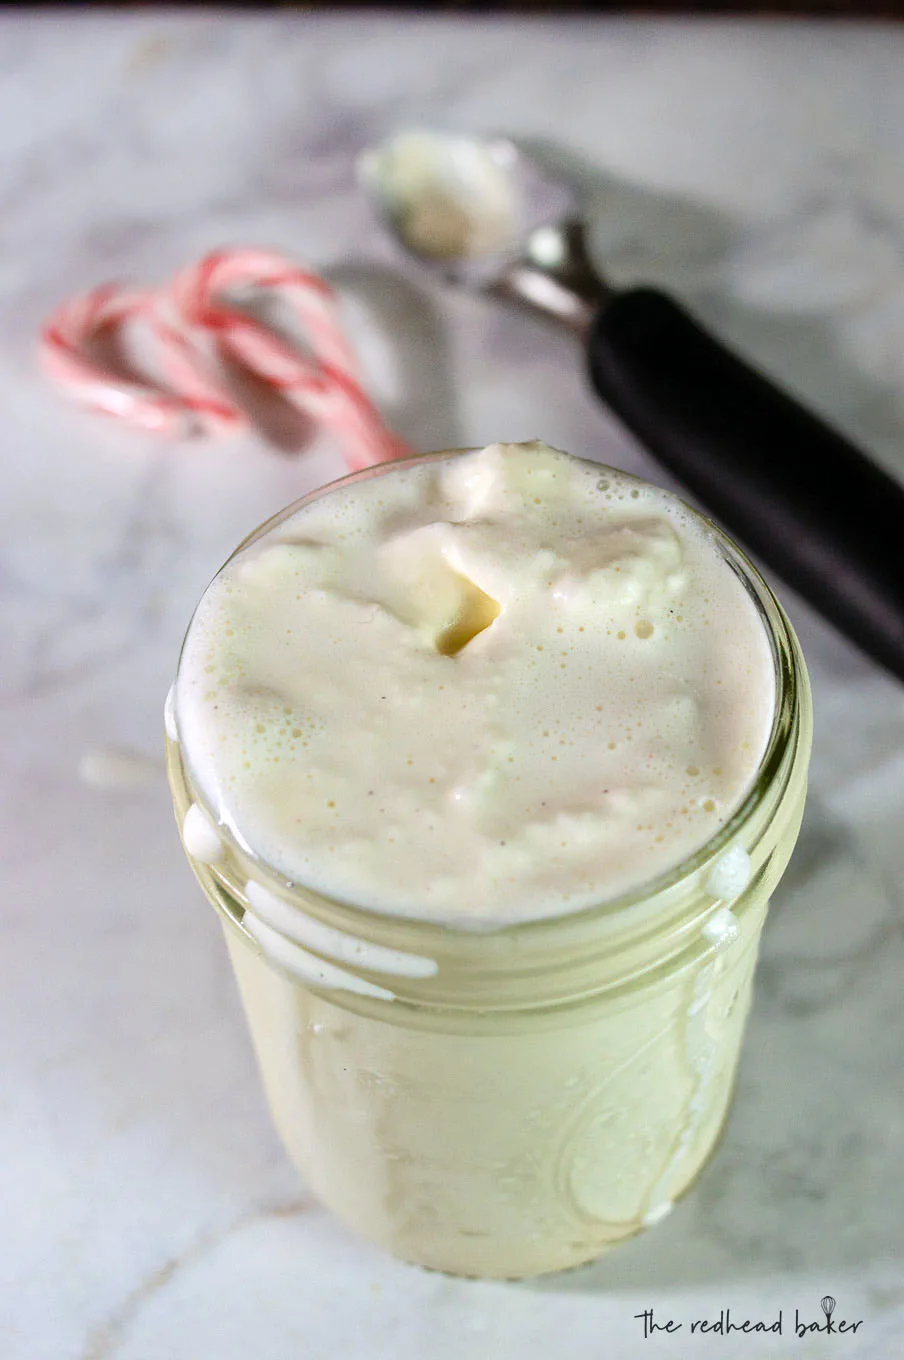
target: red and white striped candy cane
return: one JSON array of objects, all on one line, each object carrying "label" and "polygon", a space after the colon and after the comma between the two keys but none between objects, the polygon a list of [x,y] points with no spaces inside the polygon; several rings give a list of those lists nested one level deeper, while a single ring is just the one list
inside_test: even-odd
[{"label": "red and white striped candy cane", "polygon": [[[215,434],[240,428],[246,421],[222,387],[205,372],[196,350],[188,348],[175,332],[170,333],[159,313],[159,298],[156,292],[110,283],[63,303],[46,322],[39,339],[39,354],[46,372],[61,388],[89,409],[120,418],[138,427],[173,439],[201,433]],[[104,331],[113,331],[137,319],[147,322],[156,340],[173,353],[181,356],[181,368],[172,391],[148,381],[142,382],[93,360],[90,349]]]},{"label": "red and white striped candy cane", "polygon": [[[342,330],[332,289],[320,278],[304,270],[278,254],[257,249],[218,250],[178,275],[169,289],[174,308],[188,336],[214,335],[224,351],[332,432],[342,444],[351,471],[406,455],[412,452],[384,423],[359,382],[357,359]],[[239,309],[227,296],[240,289],[249,293],[255,290],[277,291],[291,307],[311,343],[311,357],[300,354],[261,322]]]},{"label": "red and white striped candy cane", "polygon": [[[412,453],[411,449],[386,427],[360,384],[356,359],[339,322],[334,295],[323,280],[277,254],[253,248],[218,250],[179,274],[167,289],[154,292],[109,283],[62,305],[47,322],[40,337],[40,356],[49,375],[82,404],[168,437],[233,432],[248,425],[211,356],[211,342],[331,431],[342,444],[351,471]],[[113,330],[137,319],[145,324],[156,344],[158,361],[167,385],[141,381],[97,363],[90,355],[93,343],[104,329]],[[304,356],[229,300],[229,294],[241,290],[277,291],[286,298],[311,342],[311,357]]]}]

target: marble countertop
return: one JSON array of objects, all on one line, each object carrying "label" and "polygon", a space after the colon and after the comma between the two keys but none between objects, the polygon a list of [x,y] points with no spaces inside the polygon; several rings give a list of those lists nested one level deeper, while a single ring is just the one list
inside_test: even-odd
[{"label": "marble countertop", "polygon": [[[269,1124],[218,926],[182,860],[160,762],[162,707],[185,623],[207,578],[254,523],[342,469],[329,439],[289,455],[254,438],[173,448],[71,409],[46,388],[35,368],[33,337],[51,305],[111,275],[153,281],[214,244],[248,240],[287,250],[333,278],[383,410],[412,444],[430,448],[534,437],[656,477],[656,468],[590,396],[575,341],[545,325],[400,273],[352,183],[352,153],[401,122],[424,120],[547,138],[579,161],[593,189],[595,245],[616,281],[649,279],[676,289],[729,338],[904,475],[904,28],[754,23],[192,16],[146,10],[131,16],[0,17],[0,350],[2,559],[3,943],[0,952],[0,1352],[10,1360],[505,1360],[832,1356],[885,1360],[904,1355],[904,1101],[901,988],[904,965],[904,692],[784,591],[811,665],[818,720],[811,797],[799,849],[770,915],[735,1110],[722,1146],[697,1187],[665,1224],[583,1271],[516,1286],[458,1281],[409,1269],[350,1237],[299,1186]],[[728,1309],[736,1320],[784,1321],[783,1335],[689,1336],[689,1322]],[[813,1322],[827,1293],[857,1333],[796,1338],[793,1312]],[[110,776],[103,749],[131,752],[132,787]],[[685,1327],[644,1339],[642,1312]]]}]

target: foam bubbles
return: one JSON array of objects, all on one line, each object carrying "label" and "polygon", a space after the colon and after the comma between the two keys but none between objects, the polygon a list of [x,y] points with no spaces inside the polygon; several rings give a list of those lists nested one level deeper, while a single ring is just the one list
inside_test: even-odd
[{"label": "foam bubbles", "polygon": [[[205,594],[188,635],[177,684],[180,735],[200,796],[219,822],[230,826],[262,861],[287,879],[373,910],[481,926],[559,914],[630,891],[700,848],[732,812],[752,782],[770,729],[775,694],[769,640],[743,585],[722,559],[708,529],[667,492],[535,444],[500,445],[341,487],[297,512],[227,564]],[[744,875],[737,859],[713,870],[714,895],[727,902]]]}]

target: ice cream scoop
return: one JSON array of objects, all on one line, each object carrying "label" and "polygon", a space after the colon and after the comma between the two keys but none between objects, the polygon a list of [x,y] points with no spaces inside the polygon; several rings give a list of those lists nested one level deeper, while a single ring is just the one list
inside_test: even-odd
[{"label": "ice cream scoop", "polygon": [[581,193],[566,179],[551,174],[512,140],[415,129],[400,133],[359,157],[358,175],[377,212],[400,246],[449,281],[519,302],[568,324],[585,339],[591,381],[598,395],[661,462],[736,536],[876,661],[904,680],[904,488],[852,443],[709,333],[684,305],[652,286],[613,289],[598,272],[587,250]]}]

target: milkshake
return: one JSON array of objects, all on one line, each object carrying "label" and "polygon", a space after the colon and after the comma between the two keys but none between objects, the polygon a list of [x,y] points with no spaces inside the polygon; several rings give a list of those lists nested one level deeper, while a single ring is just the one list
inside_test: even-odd
[{"label": "milkshake", "polygon": [[811,726],[805,672],[786,618],[752,568],[718,531],[666,491],[535,443],[428,456],[350,477],[280,514],[242,546],[207,589],[189,629],[167,710],[169,770],[186,852],[222,919],[274,1118],[288,1150],[313,1190],[346,1221],[408,1260],[455,1273],[512,1277],[572,1266],[663,1217],[706,1160],[727,1110],[767,899],[792,850],[802,810]]}]

